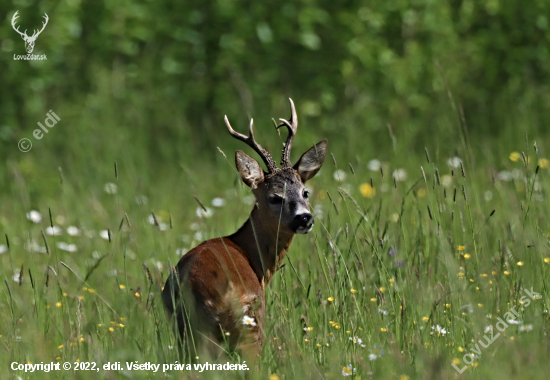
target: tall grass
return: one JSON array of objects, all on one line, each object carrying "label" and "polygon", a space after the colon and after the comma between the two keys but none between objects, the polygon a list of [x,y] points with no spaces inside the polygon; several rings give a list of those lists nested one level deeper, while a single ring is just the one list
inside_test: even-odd
[{"label": "tall grass", "polygon": [[[378,163],[369,161],[339,162],[338,150],[312,182],[312,206],[316,214],[316,226],[309,235],[296,237],[284,264],[267,288],[265,342],[259,373],[249,372],[250,378],[291,379],[301,378],[332,379],[341,377],[395,379],[455,378],[459,376],[452,363],[459,367],[500,316],[509,326],[486,348],[481,347],[460,378],[543,378],[546,373],[549,322],[547,283],[550,260],[548,236],[548,165],[541,141],[529,141],[529,146],[522,144],[498,151],[493,144],[484,151],[461,144],[453,151],[438,151],[437,146],[411,154],[404,141],[396,152]],[[1,225],[7,239],[0,257],[3,286],[0,314],[0,377],[53,379],[124,378],[245,378],[245,371],[172,371],[161,375],[146,371],[104,371],[103,364],[118,362],[126,369],[126,362],[173,364],[180,360],[175,339],[158,294],[171,268],[184,253],[205,239],[232,233],[245,221],[251,208],[249,190],[240,185],[229,163],[214,167],[183,165],[170,177],[153,184],[131,165],[131,156],[118,160],[116,179],[112,164],[97,158],[98,166],[91,182],[86,173],[58,176],[56,196],[29,195],[18,162],[10,170],[17,183],[3,195]],[[61,362],[95,362],[100,371],[67,371],[23,373],[9,369],[12,361],[20,363]],[[542,296],[526,305],[524,289],[531,288]],[[42,221],[34,223],[25,217],[34,208],[42,214]],[[519,308],[526,306],[513,321],[506,321],[505,312]],[[210,203],[215,196],[225,200],[225,207],[215,207]],[[69,236],[68,226],[78,226],[79,236]],[[51,224],[61,228],[61,235],[51,235]],[[215,362],[216,358],[200,357],[198,363]],[[239,358],[222,356],[221,363]],[[206,214],[193,195],[209,210]]]}]

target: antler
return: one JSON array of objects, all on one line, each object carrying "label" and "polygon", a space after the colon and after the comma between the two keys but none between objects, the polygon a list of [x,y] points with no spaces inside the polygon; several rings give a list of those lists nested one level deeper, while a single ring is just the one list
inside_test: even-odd
[{"label": "antler", "polygon": [[18,15],[18,11],[16,11],[12,18],[11,24],[13,29],[17,32],[22,36],[24,36],[29,37],[27,36],[26,35],[26,29],[24,33],[23,33],[19,31],[19,27],[16,28],[16,20],[19,16]]},{"label": "antler", "polygon": [[230,134],[235,138],[244,142],[251,147],[258,153],[265,163],[270,174],[278,169],[276,164],[268,152],[264,149],[256,142],[254,138],[253,125],[253,119],[250,120],[249,131],[249,135],[248,137],[240,133],[234,131],[231,126],[226,115],[225,115],[224,120]]},{"label": "antler", "polygon": [[38,31],[34,31],[33,35],[30,37],[36,37],[43,31],[49,20],[49,18],[47,14],[45,12],[45,15],[43,16],[45,19],[45,23],[44,21],[43,26],[41,30],[37,32]]},{"label": "antler", "polygon": [[287,126],[289,134],[286,141],[284,145],[283,153],[282,157],[281,164],[283,168],[289,167],[291,166],[290,159],[290,153],[292,146],[293,140],[297,130],[298,122],[297,115],[293,101],[289,97],[291,108],[291,116],[289,120],[279,119],[282,123],[276,127],[277,129],[283,126]]}]

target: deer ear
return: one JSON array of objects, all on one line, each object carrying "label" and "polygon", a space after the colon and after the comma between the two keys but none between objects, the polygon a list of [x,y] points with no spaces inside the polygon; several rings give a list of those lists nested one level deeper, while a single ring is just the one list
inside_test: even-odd
[{"label": "deer ear", "polygon": [[326,139],[321,141],[315,145],[303,154],[298,161],[294,164],[293,168],[298,172],[301,178],[303,183],[315,176],[322,166],[327,154],[328,143]]},{"label": "deer ear", "polygon": [[264,174],[263,170],[257,161],[243,152],[237,149],[235,158],[236,164],[237,169],[240,174],[243,181],[246,185],[254,189],[264,180]]}]

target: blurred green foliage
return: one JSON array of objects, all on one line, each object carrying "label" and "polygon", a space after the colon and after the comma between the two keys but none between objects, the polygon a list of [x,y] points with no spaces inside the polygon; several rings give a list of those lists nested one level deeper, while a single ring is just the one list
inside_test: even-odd
[{"label": "blurred green foliage", "polygon": [[[97,162],[85,157],[102,157],[108,162],[126,155],[140,171],[161,173],[164,165],[200,158],[208,162],[222,158],[214,147],[238,146],[225,135],[222,117],[226,113],[236,128],[245,129],[248,117],[255,117],[257,128],[270,128],[270,118],[288,116],[288,96],[296,100],[301,126],[298,151],[326,136],[343,159],[364,159],[391,149],[390,131],[398,140],[394,149],[420,149],[436,142],[440,150],[459,138],[463,118],[474,143],[498,135],[513,142],[523,139],[526,132],[542,132],[550,115],[550,2],[539,0],[524,2],[511,0],[475,2],[471,0],[359,1],[255,1],[233,0],[209,1],[99,1],[95,0],[41,1],[19,0],[0,3],[0,159],[25,161],[40,168],[44,163],[85,172],[97,166]],[[13,54],[25,54],[24,44],[9,23],[17,9],[22,30],[40,27],[44,12],[50,16],[49,24],[37,40],[34,54],[47,54],[47,61],[15,61]],[[22,158],[16,142],[23,137],[32,138],[32,131],[51,108],[63,121]],[[266,132],[260,139],[272,150],[279,149]],[[4,185],[8,176],[0,176]]]}]

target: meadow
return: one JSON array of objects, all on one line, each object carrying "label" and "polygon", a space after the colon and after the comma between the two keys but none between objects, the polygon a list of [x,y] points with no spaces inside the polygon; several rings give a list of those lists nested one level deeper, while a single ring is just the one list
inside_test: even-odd
[{"label": "meadow", "polygon": [[[357,379],[546,379],[550,346],[548,276],[550,268],[549,140],[550,98],[550,2],[490,1],[287,1],[96,1],[0,1],[0,112],[0,360],[0,379]],[[236,131],[243,132],[253,116],[258,140],[277,160],[286,134],[277,135],[270,118],[288,117],[288,97],[294,100],[300,121],[293,152],[303,152],[326,137],[329,154],[319,174],[308,183],[316,223],[310,234],[296,236],[284,262],[266,289],[265,343],[259,366],[245,371],[238,353],[182,358],[159,295],[173,264],[203,240],[234,233],[247,219],[254,203],[249,188],[243,185],[234,166],[234,150],[247,148],[228,135],[222,119],[226,113]],[[34,49],[47,60],[31,61],[13,59],[27,50],[15,28],[31,31],[42,25],[46,15],[50,18]],[[40,363],[69,364],[70,370],[24,372]],[[55,127],[33,134],[38,123],[48,126],[49,113],[55,114]],[[34,144],[26,153],[18,142],[25,137]],[[206,363],[221,363],[222,371],[204,367]],[[175,367],[192,362],[203,367]],[[227,362],[241,369],[222,369]]]},{"label": "meadow", "polygon": [[[174,335],[166,318],[159,294],[170,269],[188,250],[206,239],[232,233],[245,221],[252,206],[251,191],[237,179],[231,152],[219,149],[221,164],[203,171],[183,165],[175,176],[153,184],[128,168],[127,162],[103,162],[100,181],[89,187],[84,173],[70,176],[60,170],[57,174],[57,196],[42,197],[39,205],[30,200],[21,174],[8,200],[2,201],[2,225],[6,240],[0,247],[0,262],[4,281],[0,305],[1,377],[28,379],[209,378],[330,379],[345,377],[360,379],[493,378],[542,378],[546,374],[549,324],[547,282],[550,265],[547,188],[549,164],[543,142],[528,138],[514,150],[490,156],[469,145],[464,137],[452,154],[428,148],[406,157],[396,153],[357,162],[340,162],[338,152],[329,156],[321,172],[310,184],[312,208],[317,221],[312,233],[296,237],[283,264],[266,291],[267,317],[264,348],[259,371],[162,370],[162,364],[181,364]],[[26,373],[11,370],[12,361],[23,364],[94,362],[98,371],[79,370]],[[126,369],[126,363],[161,363],[159,372]],[[200,357],[197,363],[240,363],[236,354],[216,358]],[[105,363],[120,363],[120,371],[105,371]]]}]

